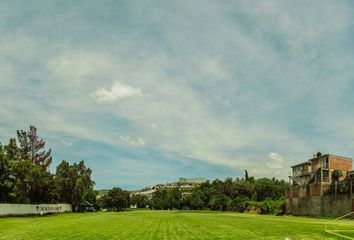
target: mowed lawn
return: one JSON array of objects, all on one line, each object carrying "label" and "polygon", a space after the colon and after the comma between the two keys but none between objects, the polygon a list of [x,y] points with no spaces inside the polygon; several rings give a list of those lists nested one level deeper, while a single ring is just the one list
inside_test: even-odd
[{"label": "mowed lawn", "polygon": [[[0,218],[0,240],[39,240],[90,239],[94,240],[105,239],[125,239],[129,240],[134,239],[138,240],[149,239],[163,240],[206,239],[283,239],[344,239],[324,232],[325,224],[330,220],[323,219],[283,216],[272,216],[245,214],[213,212],[165,211],[147,211],[109,212],[85,213],[76,213],[37,217],[20,217]],[[327,227],[333,229],[346,229],[347,231],[339,232],[350,236],[354,227],[354,220],[349,221],[339,221]]]}]

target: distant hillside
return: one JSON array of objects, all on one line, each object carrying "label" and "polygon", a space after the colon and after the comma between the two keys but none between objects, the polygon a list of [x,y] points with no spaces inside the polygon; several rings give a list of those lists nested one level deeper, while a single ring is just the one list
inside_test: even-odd
[{"label": "distant hillside", "polygon": [[159,189],[162,188],[172,188],[179,187],[182,192],[186,193],[190,192],[191,189],[197,186],[202,183],[206,182],[206,178],[179,178],[178,182],[173,182],[169,183],[159,184],[141,189],[142,190],[131,191],[131,194],[135,195],[136,194],[140,195],[144,195],[150,198],[151,198],[153,193]]},{"label": "distant hillside", "polygon": [[[162,188],[167,188],[180,187],[182,190],[187,191],[192,188],[202,183],[206,182],[206,178],[178,178],[180,179],[176,182],[166,183],[157,184],[152,186],[146,187],[142,189],[128,191],[132,194],[138,194],[152,196],[152,193],[156,191],[157,189]],[[99,189],[101,190],[97,190],[98,194],[98,198],[102,197],[108,193],[109,189]]]}]

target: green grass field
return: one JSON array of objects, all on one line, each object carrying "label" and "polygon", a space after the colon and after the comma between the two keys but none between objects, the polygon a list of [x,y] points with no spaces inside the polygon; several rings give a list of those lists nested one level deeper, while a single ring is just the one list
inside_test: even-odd
[{"label": "green grass field", "polygon": [[[94,240],[105,239],[122,239],[133,240],[154,239],[158,240],[163,239],[173,240],[198,239],[277,239],[345,239],[325,232],[325,225],[329,220],[323,219],[283,216],[271,216],[231,213],[209,212],[163,211],[130,211],[126,212],[107,212],[66,214],[37,217],[20,217],[0,218],[0,240],[39,240],[90,239]],[[336,221],[327,227],[333,229],[342,229],[341,234],[354,237],[354,220],[349,221]]]}]

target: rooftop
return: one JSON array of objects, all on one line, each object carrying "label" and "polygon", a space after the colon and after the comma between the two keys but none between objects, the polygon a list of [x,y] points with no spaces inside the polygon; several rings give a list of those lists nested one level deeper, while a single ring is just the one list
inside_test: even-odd
[{"label": "rooftop", "polygon": [[305,162],[304,162],[291,166],[291,168],[296,167],[303,165],[311,165],[311,161],[309,160]]},{"label": "rooftop", "polygon": [[331,157],[336,157],[352,161],[352,158],[342,156],[333,154],[326,153],[328,154],[321,154],[320,156],[316,156],[312,158],[305,162],[304,162],[291,166],[291,168],[296,167],[303,165],[310,165],[312,160],[319,159],[324,157],[333,156]]}]

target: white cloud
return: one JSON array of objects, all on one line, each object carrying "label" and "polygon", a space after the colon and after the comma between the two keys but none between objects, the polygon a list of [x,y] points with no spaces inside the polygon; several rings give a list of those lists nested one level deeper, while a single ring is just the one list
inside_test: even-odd
[{"label": "white cloud", "polygon": [[266,166],[269,168],[274,169],[279,169],[283,168],[283,163],[284,161],[282,156],[278,153],[274,152],[270,152],[267,156]]},{"label": "white cloud", "polygon": [[65,140],[61,140],[61,143],[67,146],[72,146],[73,144],[73,143]]},{"label": "white cloud", "polygon": [[140,88],[135,88],[128,85],[125,85],[117,81],[116,82],[115,81],[110,89],[100,88],[95,91],[90,95],[99,103],[112,103],[121,99],[129,97],[133,97],[142,96],[142,92]]},{"label": "white cloud", "polygon": [[128,144],[138,146],[142,146],[146,144],[144,139],[141,137],[134,138],[129,136],[120,136],[120,139],[124,142]]},{"label": "white cloud", "polygon": [[261,163],[256,163],[252,169],[251,167],[249,173],[257,177],[270,177],[285,178],[289,172],[290,166],[290,162],[293,162],[295,158],[296,159],[300,159],[304,156],[292,156],[292,159],[287,159],[285,160],[283,156],[280,154],[276,152],[271,152],[267,154],[265,161],[262,165]]}]

